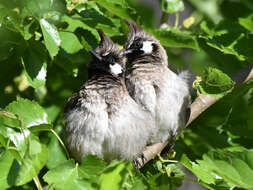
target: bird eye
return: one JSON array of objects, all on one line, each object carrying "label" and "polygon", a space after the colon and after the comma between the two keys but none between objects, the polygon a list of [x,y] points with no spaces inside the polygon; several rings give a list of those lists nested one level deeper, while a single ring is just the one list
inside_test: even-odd
[{"label": "bird eye", "polygon": [[104,57],[103,58],[104,62],[110,63],[111,64],[115,64],[113,63],[117,62],[117,58],[111,54],[109,54]]},{"label": "bird eye", "polygon": [[137,40],[136,45],[139,49],[141,45],[141,42],[139,41],[138,42]]},{"label": "bird eye", "polygon": [[131,46],[131,48],[136,49],[140,49],[142,47],[142,43],[140,39],[136,39],[138,40],[135,40]]}]

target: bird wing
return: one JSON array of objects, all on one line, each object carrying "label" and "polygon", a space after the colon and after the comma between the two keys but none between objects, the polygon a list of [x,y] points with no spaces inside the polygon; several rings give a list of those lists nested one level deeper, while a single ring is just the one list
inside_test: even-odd
[{"label": "bird wing", "polygon": [[140,105],[146,110],[147,110],[153,114],[154,116],[156,107],[157,101],[157,97],[156,90],[154,86],[150,81],[151,80],[142,80],[136,79],[133,77],[129,77],[126,81],[126,85],[129,93],[132,98]]},{"label": "bird wing", "polygon": [[73,155],[75,157],[80,161],[84,155],[90,154],[94,154],[102,157],[102,148],[105,136],[107,135],[108,129],[108,115],[106,110],[107,106],[103,97],[94,90],[85,90],[77,93],[72,96],[68,101],[66,105],[66,112],[65,112],[67,144]]},{"label": "bird wing", "polygon": [[[146,111],[143,110],[132,98],[127,95],[122,101],[117,111],[111,116],[110,121],[110,125],[111,137],[107,141],[107,147],[114,147],[114,151],[107,151],[111,154],[114,154],[113,157],[132,159],[140,153],[148,143],[148,141],[151,131],[154,126],[151,115]],[[109,157],[113,155],[108,155]]]}]

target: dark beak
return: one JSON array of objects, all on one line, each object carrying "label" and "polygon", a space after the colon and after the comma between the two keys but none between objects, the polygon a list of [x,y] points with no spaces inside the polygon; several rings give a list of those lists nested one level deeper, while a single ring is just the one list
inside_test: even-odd
[{"label": "dark beak", "polygon": [[130,54],[134,52],[134,49],[130,49],[126,50],[122,53],[125,55],[126,55]]},{"label": "dark beak", "polygon": [[90,53],[96,58],[100,61],[102,61],[102,57],[96,52],[93,50],[89,50]]}]

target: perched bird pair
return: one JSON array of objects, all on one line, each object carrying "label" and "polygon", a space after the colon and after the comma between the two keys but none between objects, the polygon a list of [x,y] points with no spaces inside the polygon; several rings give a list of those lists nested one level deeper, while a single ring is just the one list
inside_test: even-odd
[{"label": "perched bird pair", "polygon": [[[73,156],[80,162],[85,155],[92,154],[101,157],[108,161],[115,159],[123,159],[132,160],[139,156],[147,145],[168,140],[174,141],[185,125],[189,116],[190,93],[187,81],[187,73],[182,73],[181,76],[176,74],[167,68],[167,57],[166,52],[157,39],[146,32],[134,22],[130,21],[126,21],[130,28],[130,32],[123,50],[119,51],[118,47],[102,31],[98,31],[101,39],[99,46],[95,50],[91,50],[93,58],[89,66],[89,79],[83,86],[80,91],[74,94],[68,101],[65,108],[66,132],[66,143]],[[125,69],[125,56],[130,63],[130,67],[126,73]]]}]

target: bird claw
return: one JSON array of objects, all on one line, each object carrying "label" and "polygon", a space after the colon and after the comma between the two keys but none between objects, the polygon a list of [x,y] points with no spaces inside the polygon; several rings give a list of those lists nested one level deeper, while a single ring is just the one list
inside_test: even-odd
[{"label": "bird claw", "polygon": [[135,157],[133,160],[133,165],[137,168],[141,168],[144,164],[147,159],[146,158],[144,154],[142,152],[141,155],[139,157]]}]

